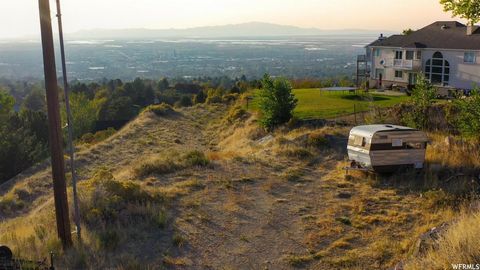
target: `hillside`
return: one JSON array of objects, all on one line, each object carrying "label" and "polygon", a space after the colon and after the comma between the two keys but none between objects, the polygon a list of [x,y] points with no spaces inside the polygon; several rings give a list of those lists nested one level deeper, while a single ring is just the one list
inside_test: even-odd
[{"label": "hillside", "polygon": [[[79,149],[80,192],[84,242],[82,247],[60,257],[59,266],[75,269],[113,268],[118,269],[297,269],[385,269],[394,266],[414,252],[418,237],[430,229],[455,218],[458,210],[447,205],[449,195],[433,189],[440,182],[433,169],[424,177],[409,173],[374,179],[361,175],[345,178],[342,168],[345,164],[345,147],[349,127],[313,127],[283,128],[269,135],[257,126],[255,116],[238,112],[223,105],[205,106],[172,110],[146,111],[108,140],[92,147]],[[54,233],[53,206],[48,165],[43,164],[1,187],[0,213],[4,220],[0,225],[0,242],[14,247],[14,253],[26,257],[45,257],[50,249],[59,252],[59,245]],[[452,162],[440,136],[434,137],[427,159],[448,168]]]}]

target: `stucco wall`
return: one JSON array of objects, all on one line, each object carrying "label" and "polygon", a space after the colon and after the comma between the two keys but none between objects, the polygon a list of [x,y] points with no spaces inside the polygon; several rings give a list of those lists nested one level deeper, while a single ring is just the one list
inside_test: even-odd
[{"label": "stucco wall", "polygon": [[442,53],[444,58],[450,63],[450,78],[449,85],[453,87],[464,89],[469,89],[473,88],[471,83],[477,83],[480,87],[480,52],[476,51],[476,63],[474,64],[464,63],[464,51],[442,50],[429,50],[423,50],[423,58],[422,56],[423,67],[425,67],[426,61],[432,58],[433,54],[438,51]]},{"label": "stucco wall", "polygon": [[[476,51],[476,63],[474,64],[464,63],[464,51],[444,50],[423,49],[422,52],[422,72],[425,72],[426,61],[431,58],[435,52],[440,51],[444,57],[450,64],[450,76],[449,85],[452,87],[464,89],[469,89],[473,88],[473,84],[476,84],[480,86],[480,51]],[[367,50],[372,50],[371,56],[372,66],[370,79],[375,81],[376,77],[376,69],[380,68],[384,70],[383,80],[390,84],[395,83],[404,84],[408,84],[408,73],[411,71],[405,70],[403,72],[403,79],[395,78],[395,68],[385,67],[379,63],[383,60],[387,61],[394,58],[396,50],[404,50],[403,57],[405,60],[406,54],[405,49],[385,48],[380,48],[380,55],[378,56],[373,50],[373,48],[367,48]]]}]

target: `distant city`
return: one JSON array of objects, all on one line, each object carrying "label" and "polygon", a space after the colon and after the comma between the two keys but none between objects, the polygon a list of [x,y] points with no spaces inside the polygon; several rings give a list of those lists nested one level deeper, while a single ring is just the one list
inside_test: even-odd
[{"label": "distant city", "polygon": [[[137,77],[157,79],[161,77],[171,77],[178,78],[227,76],[233,78],[244,75],[250,78],[258,78],[267,72],[274,76],[287,76],[291,78],[319,78],[345,76],[354,76],[356,54],[364,54],[364,47],[379,35],[373,32],[351,31],[340,31],[336,34],[329,32],[319,32],[313,36],[311,29],[307,31],[299,28],[296,36],[291,35],[295,29],[285,27],[285,33],[282,27],[262,24],[256,28],[264,27],[264,31],[252,33],[252,37],[243,36],[247,33],[245,29],[234,31],[230,28],[222,28],[224,34],[214,33],[206,31],[198,31],[199,37],[184,38],[180,37],[165,37],[157,32],[153,33],[136,31],[137,36],[129,32],[113,32],[97,32],[85,35],[70,35],[66,43],[68,74],[70,80],[93,81],[105,78],[119,78],[128,81]],[[39,79],[43,78],[43,65],[39,40],[0,42],[0,78],[23,79],[28,78]],[[270,31],[280,36],[259,36]],[[227,37],[227,33],[240,35],[235,38]],[[214,38],[204,37],[210,33]],[[56,64],[60,75],[60,64]],[[57,55],[57,61],[61,58]]]},{"label": "distant city", "polygon": [[[250,78],[257,78],[266,73],[276,75],[287,75],[293,78],[319,78],[344,75],[351,76],[355,69],[355,56],[364,52],[363,47],[375,38],[362,36],[353,37],[337,36],[324,36],[320,37],[257,38],[225,39],[182,39],[160,40],[70,40],[66,44],[69,78],[88,81],[106,78],[118,78],[128,80],[138,77],[150,78],[169,77],[229,76],[233,78],[245,75]],[[12,79],[39,78],[43,76],[43,67],[40,43],[34,42],[24,42],[20,43],[0,43],[0,77]]]}]

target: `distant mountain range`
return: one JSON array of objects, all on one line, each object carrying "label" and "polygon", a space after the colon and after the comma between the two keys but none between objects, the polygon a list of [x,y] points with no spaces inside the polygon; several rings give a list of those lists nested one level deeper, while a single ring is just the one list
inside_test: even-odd
[{"label": "distant mountain range", "polygon": [[299,27],[258,22],[249,22],[251,23],[234,24],[215,26],[210,26],[180,29],[146,29],[142,28],[138,29],[101,29],[85,30],[66,35],[68,39],[133,39],[156,38],[213,38],[224,37],[261,37],[284,36],[304,36],[327,35],[379,35],[380,33],[389,34],[393,32],[391,31],[352,29],[329,30],[325,30],[314,28],[303,28]]}]

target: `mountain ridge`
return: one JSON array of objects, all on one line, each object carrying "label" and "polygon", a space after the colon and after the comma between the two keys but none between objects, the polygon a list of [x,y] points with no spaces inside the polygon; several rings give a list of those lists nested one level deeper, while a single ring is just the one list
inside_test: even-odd
[{"label": "mountain ridge", "polygon": [[189,37],[193,38],[224,37],[257,37],[280,36],[303,36],[326,35],[377,35],[381,33],[388,34],[394,31],[382,30],[348,29],[321,29],[312,27],[308,28],[294,26],[252,21],[245,23],[208,26],[195,27],[191,28],[175,28],[159,29],[141,28],[119,29],[95,29],[83,30],[73,33],[67,34],[67,38],[72,39],[77,38],[101,38],[105,39],[112,38],[172,38]]}]

